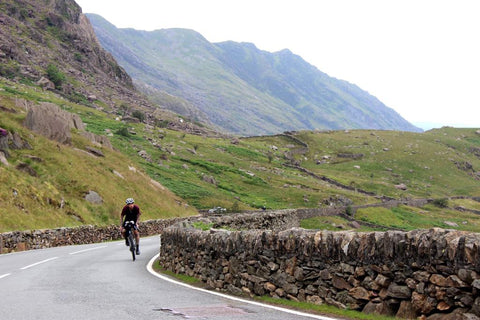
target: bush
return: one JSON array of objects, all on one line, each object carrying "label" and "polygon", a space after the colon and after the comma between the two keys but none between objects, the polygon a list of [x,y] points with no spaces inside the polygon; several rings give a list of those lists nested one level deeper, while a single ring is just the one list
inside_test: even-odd
[{"label": "bush", "polygon": [[123,127],[116,131],[117,135],[118,134],[125,137],[130,137],[130,135],[129,131],[127,127]]},{"label": "bush", "polygon": [[81,54],[77,52],[74,54],[74,59],[79,62],[83,62],[83,58],[82,54]]},{"label": "bush", "polygon": [[235,201],[230,209],[230,212],[236,213],[240,211],[240,207],[238,201]]},{"label": "bush", "polygon": [[142,112],[138,110],[136,110],[132,112],[132,116],[140,120],[140,122],[143,122],[145,119],[145,114]]},{"label": "bush", "polygon": [[448,206],[448,199],[446,198],[442,198],[440,199],[435,199],[433,202],[434,205],[440,208],[447,208]]},{"label": "bush", "polygon": [[49,64],[46,70],[48,79],[53,82],[57,88],[61,88],[63,83],[66,79],[65,75],[54,65],[53,64]]},{"label": "bush", "polygon": [[160,128],[167,128],[169,124],[169,121],[167,120],[157,120],[159,119],[155,120],[155,126],[159,127]]},{"label": "bush", "polygon": [[351,205],[348,205],[346,208],[346,215],[351,216],[353,216],[353,209]]}]

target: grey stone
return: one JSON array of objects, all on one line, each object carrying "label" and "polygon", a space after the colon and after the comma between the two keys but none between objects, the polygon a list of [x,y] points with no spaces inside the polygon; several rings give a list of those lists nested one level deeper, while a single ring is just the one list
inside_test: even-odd
[{"label": "grey stone", "polygon": [[85,200],[89,201],[90,203],[97,204],[101,204],[103,203],[103,199],[101,197],[97,192],[93,191],[90,190],[86,195],[85,198]]}]

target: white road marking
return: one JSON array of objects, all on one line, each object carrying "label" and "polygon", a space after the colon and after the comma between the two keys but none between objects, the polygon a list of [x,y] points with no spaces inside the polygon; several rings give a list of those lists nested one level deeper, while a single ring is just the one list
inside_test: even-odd
[{"label": "white road marking", "polygon": [[164,276],[154,271],[152,266],[153,266],[154,261],[158,258],[159,254],[157,254],[150,260],[147,266],[147,270],[153,275],[163,280],[195,290],[222,297],[223,298],[232,300],[263,307],[272,309],[292,314],[315,319],[322,320],[337,320],[339,319],[323,316],[310,314],[306,313],[275,306],[261,303],[223,294],[218,292],[195,287],[185,283],[180,282]]},{"label": "white road marking", "polygon": [[58,259],[58,257],[54,257],[52,258],[46,259],[30,265],[20,268],[22,270],[24,270],[38,265],[41,264],[45,263],[52,260]]},{"label": "white road marking", "polygon": [[100,249],[108,247],[106,246],[99,246],[97,247],[91,248],[78,251],[69,253],[71,255],[73,255],[86,252]]},{"label": "white road marking", "polygon": [[10,275],[11,275],[11,273],[7,273],[7,274],[0,275],[0,279],[4,278]]}]

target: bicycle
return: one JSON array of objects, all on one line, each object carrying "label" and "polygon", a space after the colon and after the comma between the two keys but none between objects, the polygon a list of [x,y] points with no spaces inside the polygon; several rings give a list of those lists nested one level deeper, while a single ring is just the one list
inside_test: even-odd
[{"label": "bicycle", "polygon": [[133,231],[136,227],[136,225],[134,221],[126,221],[124,225],[125,231],[125,236],[127,240],[128,238],[129,249],[132,255],[132,259],[134,262],[136,258],[135,253],[136,255],[136,242],[135,237]]}]

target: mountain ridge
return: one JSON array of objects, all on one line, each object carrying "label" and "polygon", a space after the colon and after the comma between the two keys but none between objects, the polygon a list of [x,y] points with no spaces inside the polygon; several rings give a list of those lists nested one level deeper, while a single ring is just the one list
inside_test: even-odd
[{"label": "mountain ridge", "polygon": [[[193,119],[212,125],[220,131],[243,135],[273,134],[293,130],[338,129],[379,129],[421,132],[422,130],[409,123],[396,112],[356,85],[329,76],[287,49],[272,53],[258,49],[253,43],[228,41],[216,43],[211,43],[195,30],[178,28],[144,31],[117,28],[99,15],[87,13],[100,42],[130,74],[138,88],[159,104]],[[189,110],[181,110],[172,106],[166,106],[161,96],[165,92],[185,102]]]}]

